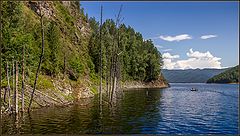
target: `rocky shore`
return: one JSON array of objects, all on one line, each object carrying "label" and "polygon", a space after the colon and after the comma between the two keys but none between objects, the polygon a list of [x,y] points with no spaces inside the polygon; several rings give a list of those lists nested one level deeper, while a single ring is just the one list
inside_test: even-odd
[{"label": "rocky shore", "polygon": [[123,90],[132,89],[137,89],[152,88],[166,88],[170,86],[164,78],[161,77],[156,80],[153,80],[148,82],[140,81],[128,81],[124,83],[123,84],[122,86]]}]

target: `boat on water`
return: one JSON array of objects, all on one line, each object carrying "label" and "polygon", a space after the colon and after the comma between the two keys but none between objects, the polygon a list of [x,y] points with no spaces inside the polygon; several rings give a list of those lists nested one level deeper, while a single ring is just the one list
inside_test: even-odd
[{"label": "boat on water", "polygon": [[195,88],[191,88],[191,91],[197,91],[197,89]]}]

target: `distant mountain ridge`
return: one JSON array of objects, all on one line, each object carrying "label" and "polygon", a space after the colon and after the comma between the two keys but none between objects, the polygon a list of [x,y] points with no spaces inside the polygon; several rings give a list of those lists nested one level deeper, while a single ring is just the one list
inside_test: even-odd
[{"label": "distant mountain ridge", "polygon": [[170,83],[206,83],[208,79],[213,77],[214,76],[219,74],[227,70],[229,68],[221,69],[211,69],[207,68],[205,69],[196,69],[176,70],[172,70],[162,69],[162,73],[167,81]]},{"label": "distant mountain ridge", "polygon": [[239,65],[236,66],[231,68],[217,75],[216,75],[208,80],[207,83],[239,83]]}]

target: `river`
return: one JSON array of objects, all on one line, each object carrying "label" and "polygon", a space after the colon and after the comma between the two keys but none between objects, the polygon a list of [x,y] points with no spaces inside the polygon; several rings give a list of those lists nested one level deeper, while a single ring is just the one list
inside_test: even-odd
[{"label": "river", "polygon": [[[19,115],[18,120],[14,117],[10,116],[3,118],[3,126],[2,130],[3,134],[13,134],[17,133],[22,134],[239,134],[238,123],[238,114],[239,86],[235,84],[224,84],[180,83],[172,83],[170,88],[160,89],[150,89],[130,90],[124,91],[122,99],[119,99],[117,104],[110,111],[106,103],[103,107],[102,117],[99,115],[96,97],[88,101],[89,104],[84,106],[77,104],[65,107],[57,107],[45,108],[33,111],[29,114]],[[191,87],[199,89],[197,91],[190,91]]]}]

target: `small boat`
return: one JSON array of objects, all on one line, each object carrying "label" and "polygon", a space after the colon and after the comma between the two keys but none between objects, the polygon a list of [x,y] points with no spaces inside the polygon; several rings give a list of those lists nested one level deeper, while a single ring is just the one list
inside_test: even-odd
[{"label": "small boat", "polygon": [[191,91],[197,91],[197,89],[196,88],[192,88]]}]

